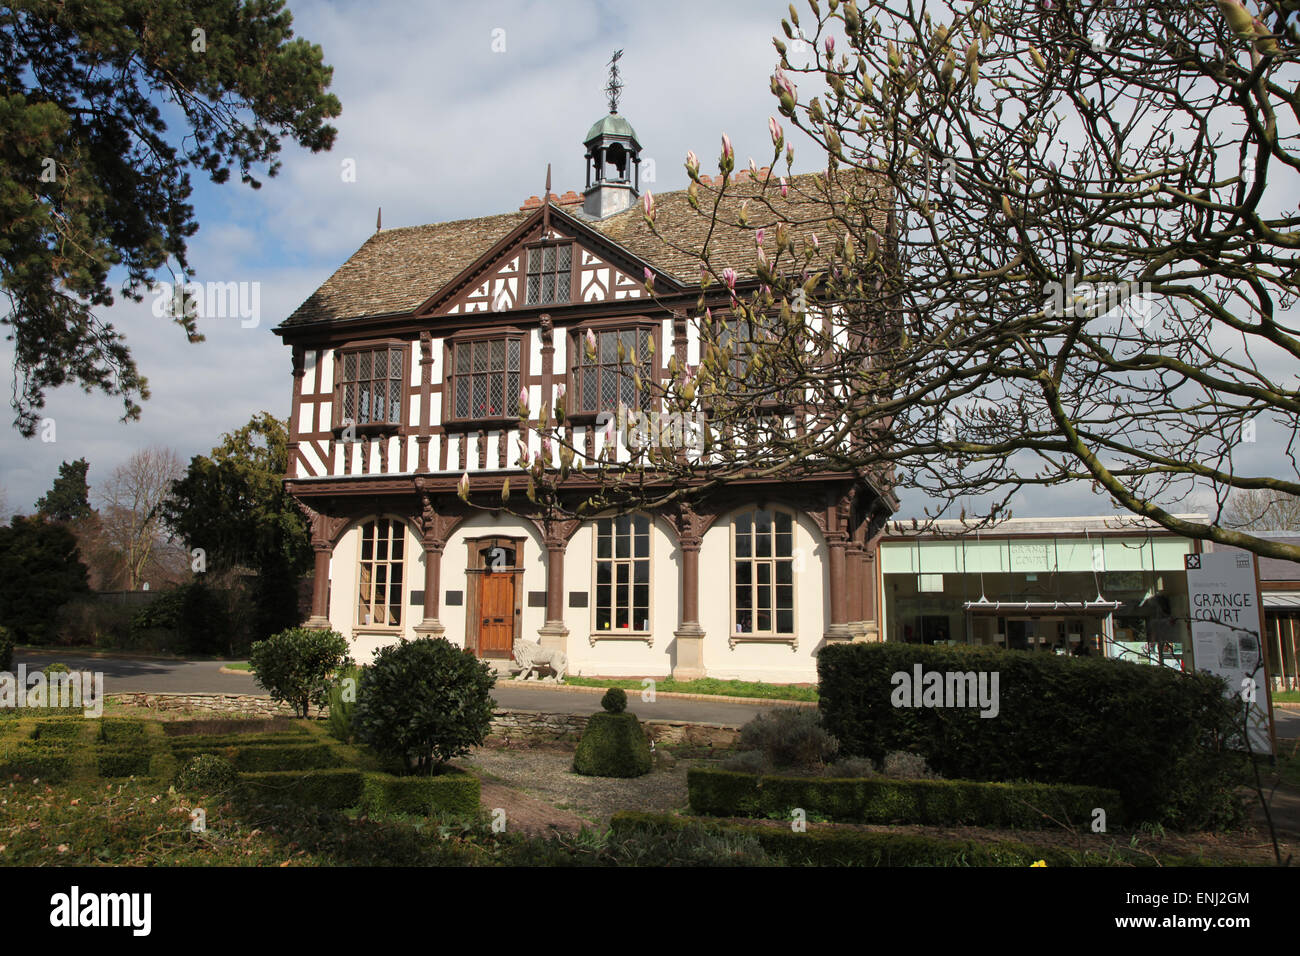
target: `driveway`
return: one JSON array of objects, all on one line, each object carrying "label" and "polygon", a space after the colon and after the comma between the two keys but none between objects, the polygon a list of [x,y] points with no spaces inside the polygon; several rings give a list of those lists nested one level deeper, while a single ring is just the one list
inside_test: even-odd
[{"label": "driveway", "polygon": [[[15,651],[14,666],[25,663],[30,670],[58,660],[75,669],[87,669],[104,673],[106,694],[134,692],[169,693],[225,693],[267,696],[249,674],[220,674],[224,662],[114,656],[100,656],[44,650],[32,651]],[[640,691],[628,691],[628,708],[642,718],[742,725],[771,705],[743,704],[658,696],[654,702],[642,701]],[[556,713],[587,714],[598,712],[603,689],[538,687],[525,687],[502,679],[492,693],[503,709]],[[1274,708],[1277,739],[1300,739],[1300,712]]]}]

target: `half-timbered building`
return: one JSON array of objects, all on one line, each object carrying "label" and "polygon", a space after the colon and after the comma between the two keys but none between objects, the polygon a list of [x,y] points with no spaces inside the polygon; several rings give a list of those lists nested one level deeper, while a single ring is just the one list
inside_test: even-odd
[{"label": "half-timbered building", "polygon": [[[310,625],[332,627],[349,638],[362,661],[383,644],[421,635],[440,635],[480,657],[506,659],[519,639],[564,650],[572,674],[814,681],[816,651],[828,641],[876,639],[879,631],[876,585],[877,538],[894,502],[890,490],[866,475],[838,472],[735,480],[708,496],[641,511],[558,518],[528,512],[521,461],[542,453],[541,438],[519,414],[521,391],[530,410],[548,406],[562,389],[577,451],[595,459],[611,437],[603,421],[618,404],[634,404],[628,372],[616,356],[638,355],[639,374],[665,380],[672,358],[681,367],[700,363],[700,265],[692,253],[710,226],[682,191],[655,195],[657,237],[639,202],[640,142],[624,117],[610,112],[586,136],[587,184],[583,192],[532,198],[516,211],[474,219],[378,231],[276,330],[292,351],[293,382],[288,487],[309,517],[316,560]],[[753,228],[715,230],[709,242],[714,263],[737,270],[740,288],[755,282]],[[509,509],[477,507],[475,501],[500,503],[502,484],[513,477]],[[567,486],[581,496],[586,478],[576,474]]]}]

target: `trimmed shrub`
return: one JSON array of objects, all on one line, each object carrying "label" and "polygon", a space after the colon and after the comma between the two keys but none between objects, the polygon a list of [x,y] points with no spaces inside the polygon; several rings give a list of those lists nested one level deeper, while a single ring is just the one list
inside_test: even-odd
[{"label": "trimmed shrub", "polygon": [[181,790],[209,793],[219,793],[233,788],[239,783],[239,775],[229,760],[214,754],[206,753],[191,757],[177,774],[176,785]]},{"label": "trimmed shrub", "polygon": [[[830,645],[819,654],[820,708],[827,730],[839,739],[843,754],[879,760],[893,750],[923,754],[930,766],[948,779],[991,780],[1029,780],[1097,786],[1118,791],[1132,819],[1188,828],[1231,826],[1242,819],[1242,804],[1234,789],[1241,758],[1223,745],[1234,736],[1234,702],[1225,697],[1222,680],[1205,674],[1181,674],[1170,669],[1097,658],[1070,658],[1047,654],[965,646],[932,646],[887,643]],[[998,716],[983,719],[978,708],[893,706],[894,673],[913,674],[916,664],[925,672],[993,672],[999,675]]]},{"label": "trimmed shrub", "polygon": [[594,713],[589,719],[576,750],[573,766],[574,771],[582,775],[609,777],[636,777],[651,771],[652,759],[648,741],[635,713]]},{"label": "trimmed shrub", "polygon": [[385,756],[400,762],[408,774],[431,775],[439,763],[468,753],[471,748],[482,744],[489,731],[495,703],[489,694],[497,678],[489,663],[477,660],[443,638],[421,638],[380,649],[372,665],[364,669],[352,722],[358,740]]},{"label": "trimmed shrub", "polygon": [[306,718],[311,704],[324,705],[331,685],[338,674],[353,662],[348,655],[348,641],[335,631],[300,627],[287,629],[252,645],[249,662],[257,683],[269,692],[272,698],[289,704],[297,716]]},{"label": "trimmed shrub", "polygon": [[691,768],[687,774],[690,805],[694,812],[714,816],[762,816],[761,775],[727,770],[717,770],[709,768]]},{"label": "trimmed shrub", "polygon": [[[788,865],[896,867],[901,866],[998,866],[1027,867],[1042,859],[1049,867],[1087,865],[1167,865],[1190,862],[1175,858],[1157,861],[1144,854],[1076,853],[1009,840],[972,841],[849,829],[817,828],[795,833],[788,825],[766,826],[757,823],[719,822],[707,824],[718,831],[753,836],[768,854]],[[667,815],[626,811],[615,813],[610,822],[612,834],[620,838],[635,832],[664,836],[700,823]]]},{"label": "trimmed shrub", "polygon": [[37,778],[51,782],[60,782],[71,778],[73,770],[73,754],[66,745],[57,747],[35,742],[22,742],[0,758],[0,777],[8,778],[15,775],[25,778]]},{"label": "trimmed shrub", "polygon": [[31,736],[33,740],[70,742],[81,736],[85,726],[84,720],[80,719],[70,720],[42,720],[37,722],[32,731]]},{"label": "trimmed shrub", "polygon": [[103,742],[110,743],[131,743],[144,740],[145,736],[146,726],[143,721],[127,718],[102,718],[99,723],[98,739]]},{"label": "trimmed shrub", "polygon": [[940,776],[930,769],[924,757],[919,755],[902,751],[894,751],[886,755],[881,765],[881,776],[896,779],[935,779]]},{"label": "trimmed shrub", "polygon": [[764,849],[757,837],[752,834],[693,823],[657,832],[636,828],[626,828],[610,838],[606,852],[615,865],[628,866],[748,867],[780,865]]},{"label": "trimmed shrub", "polygon": [[866,758],[852,757],[846,757],[835,761],[826,768],[827,776],[841,778],[868,778],[876,775],[876,769],[874,763]]},{"label": "trimmed shrub", "polygon": [[352,725],[355,712],[355,707],[363,669],[352,665],[341,672],[339,680],[330,687],[328,695],[328,710],[327,727],[330,735],[344,743],[352,743],[355,733]]},{"label": "trimmed shrub", "polygon": [[354,768],[340,768],[303,771],[246,773],[240,776],[240,793],[246,799],[259,802],[291,804],[333,810],[356,806],[361,799],[363,779],[362,772]]},{"label": "trimmed shrub", "polygon": [[0,671],[11,671],[15,645],[15,641],[12,632],[6,627],[0,625]]},{"label": "trimmed shrub", "polygon": [[838,749],[838,742],[822,727],[821,716],[814,708],[775,708],[761,713],[741,728],[739,742],[740,750],[761,751],[771,767],[779,769],[818,770],[834,757]]},{"label": "trimmed shrub", "polygon": [[739,753],[725,759],[720,763],[721,769],[742,773],[758,774],[760,775],[768,772],[772,769],[768,760],[764,753],[758,750],[752,750]]},{"label": "trimmed shrub", "polygon": [[602,696],[601,705],[605,712],[617,714],[625,711],[627,706],[627,696],[625,690],[615,687],[610,689]]},{"label": "trimmed shrub", "polygon": [[106,778],[116,778],[149,775],[152,755],[148,749],[141,747],[135,748],[121,748],[101,750],[97,756],[97,768],[99,776]]},{"label": "trimmed shrub", "polygon": [[362,793],[359,804],[362,810],[372,814],[381,812],[420,815],[448,814],[459,816],[472,816],[478,813],[480,806],[480,780],[473,774],[458,770],[445,770],[445,772],[425,777],[400,777],[387,774],[370,772],[363,774]]},{"label": "trimmed shrub", "polygon": [[200,753],[217,753],[232,764],[238,772],[289,771],[339,767],[346,763],[326,744],[286,744],[282,743],[248,746],[232,745],[224,747],[204,746],[197,747],[177,746],[172,749],[178,759],[184,760]]}]

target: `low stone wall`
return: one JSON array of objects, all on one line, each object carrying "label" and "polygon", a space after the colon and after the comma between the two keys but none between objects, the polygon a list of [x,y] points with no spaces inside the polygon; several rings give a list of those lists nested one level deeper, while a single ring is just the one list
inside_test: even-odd
[{"label": "low stone wall", "polygon": [[[494,714],[489,742],[507,746],[556,743],[576,743],[585,729],[589,715],[519,711],[499,711]],[[730,725],[654,719],[646,719],[642,724],[649,738],[658,744],[715,748],[727,748],[735,745],[739,735],[739,729]]]},{"label": "low stone wall", "polygon": [[[494,712],[489,743],[506,746],[519,746],[537,744],[576,744],[587,724],[588,715],[501,710]],[[166,694],[138,692],[107,695],[107,700],[121,704],[161,711],[195,710],[234,715],[263,717],[293,714],[288,705],[255,695],[223,694]],[[678,746],[721,748],[734,746],[739,736],[739,729],[729,725],[668,720],[650,719],[642,721],[648,737],[657,743]]]},{"label": "low stone wall", "polygon": [[294,711],[286,704],[273,701],[269,698],[251,695],[202,693],[188,694],[134,692],[105,695],[109,702],[161,711],[200,710],[226,714],[249,716],[265,716],[292,715]]}]

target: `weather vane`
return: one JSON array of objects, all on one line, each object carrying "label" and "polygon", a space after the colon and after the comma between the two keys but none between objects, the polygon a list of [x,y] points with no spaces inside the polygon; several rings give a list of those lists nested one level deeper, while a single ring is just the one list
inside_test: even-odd
[{"label": "weather vane", "polygon": [[617,113],[618,99],[623,86],[618,67],[618,61],[624,52],[620,49],[615,51],[609,63],[609,80],[605,89],[608,96],[608,100],[611,113]]}]

